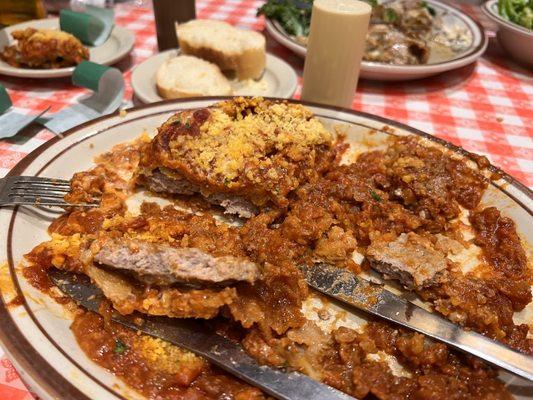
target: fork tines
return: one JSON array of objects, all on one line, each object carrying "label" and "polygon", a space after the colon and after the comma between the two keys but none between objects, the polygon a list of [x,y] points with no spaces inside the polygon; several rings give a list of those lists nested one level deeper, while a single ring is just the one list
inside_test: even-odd
[{"label": "fork tines", "polygon": [[70,182],[66,180],[51,178],[24,176],[6,177],[0,181],[0,205],[35,205],[67,207],[74,206],[83,206],[87,207],[98,206],[95,204],[74,204],[68,203],[64,200],[64,196],[70,191]]},{"label": "fork tines", "polygon": [[67,191],[70,187],[70,182],[66,180],[51,178],[38,177],[24,176],[16,176],[14,177],[9,177],[13,184],[22,185],[35,185],[51,187],[58,188],[65,188]]}]

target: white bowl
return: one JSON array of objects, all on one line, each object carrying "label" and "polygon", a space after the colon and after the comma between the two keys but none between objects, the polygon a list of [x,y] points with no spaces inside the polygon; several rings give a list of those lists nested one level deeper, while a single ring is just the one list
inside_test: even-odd
[{"label": "white bowl", "polygon": [[507,20],[499,15],[498,10],[498,0],[489,0],[483,5],[483,10],[488,17],[498,25],[497,39],[504,50],[516,61],[529,67],[533,67],[533,31]]}]

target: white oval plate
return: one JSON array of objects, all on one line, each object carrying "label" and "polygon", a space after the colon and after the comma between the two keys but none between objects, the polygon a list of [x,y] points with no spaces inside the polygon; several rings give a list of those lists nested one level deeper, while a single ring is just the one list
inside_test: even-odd
[{"label": "white oval plate", "polygon": [[[472,34],[472,42],[469,48],[462,53],[458,54],[452,59],[442,62],[420,65],[397,65],[374,62],[362,61],[360,76],[365,79],[387,81],[398,81],[411,80],[423,78],[462,67],[476,61],[485,51],[488,44],[488,40],[481,25],[459,10],[451,6],[435,0],[428,0],[427,3],[436,10],[437,13],[443,15],[443,23],[447,26],[457,26],[467,28]],[[307,51],[306,47],[298,42],[284,30],[278,22],[266,19],[266,29],[277,42],[288,48],[301,57],[305,57]]]},{"label": "white oval plate", "polygon": [[[124,28],[115,25],[108,39],[102,45],[95,47],[87,46],[90,52],[90,61],[104,65],[110,65],[115,63],[130,53],[133,48],[135,40],[134,33]],[[70,76],[75,67],[60,68],[54,69],[41,69],[19,68],[13,67],[3,61],[0,60],[0,75],[7,75],[16,77],[33,78],[52,78]],[[0,30],[0,52],[6,45],[11,45],[14,41],[11,35],[13,31],[30,27],[37,29],[59,29],[59,18],[46,19],[34,20],[10,26]]]},{"label": "white oval plate", "polygon": [[[24,254],[43,241],[48,240],[47,229],[51,219],[58,215],[40,209],[20,207],[15,208],[1,207],[0,212],[0,322],[0,341],[24,379],[41,399],[96,400],[137,399],[142,397],[130,389],[116,377],[87,358],[77,344],[69,328],[70,322],[62,307],[34,288],[26,281],[17,266]],[[128,110],[125,116],[117,113],[88,122],[48,141],[21,161],[8,175],[32,175],[70,179],[74,172],[85,170],[91,167],[95,156],[109,150],[113,145],[133,139],[143,132],[154,133],[157,127],[177,110],[208,106],[222,98],[195,98],[157,103]],[[418,135],[440,147],[445,147],[460,157],[467,157],[465,151],[442,140],[396,122],[356,111],[308,104],[309,108],[330,128],[341,123],[346,124],[347,140],[361,149],[365,146],[375,146],[388,134],[382,127],[393,127],[399,135]],[[533,226],[531,222],[533,210],[533,194],[524,186],[501,171],[501,179],[491,183],[482,201],[485,205],[495,205],[514,221],[527,249],[533,245]],[[517,378],[502,373],[502,378],[516,398],[524,400],[530,397],[532,387]],[[354,327],[361,324],[361,314],[343,312],[344,317],[329,318],[339,324]],[[18,306],[5,306],[17,295],[24,301]],[[309,307],[314,309],[316,319],[316,311],[323,307]]]},{"label": "white oval plate", "polygon": [[[258,82],[248,81],[252,83],[241,82],[234,80],[230,81],[234,94],[241,96],[259,96],[268,97],[291,98],[297,87],[297,74],[289,64],[277,57],[267,53],[265,70],[263,76]],[[175,49],[153,55],[135,67],[132,74],[131,83],[135,96],[144,103],[151,103],[166,100],[157,93],[156,83],[156,73],[158,68],[167,60],[174,57],[179,54],[179,50]]]}]

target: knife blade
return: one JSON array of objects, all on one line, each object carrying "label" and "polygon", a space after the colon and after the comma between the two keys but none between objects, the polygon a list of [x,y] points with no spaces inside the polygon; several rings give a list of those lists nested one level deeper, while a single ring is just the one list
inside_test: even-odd
[{"label": "knife blade", "polygon": [[[138,315],[134,318],[114,313],[111,319],[116,322],[130,328],[164,340],[186,349],[205,358],[214,364],[246,382],[261,389],[266,393],[280,400],[308,400],[312,399],[329,400],[353,400],[354,398],[297,372],[287,372],[259,364],[243,350],[241,346],[218,334],[194,320],[163,317],[154,317],[144,316],[139,324]],[[104,297],[100,289],[90,283],[89,277],[59,270],[52,270],[49,274],[50,278],[58,288],[88,310],[97,312]]]},{"label": "knife blade", "polygon": [[517,352],[506,346],[473,331],[466,331],[457,325],[406,300],[378,285],[356,276],[348,270],[335,267],[325,263],[317,263],[313,265],[304,265],[300,267],[309,286],[322,293],[359,309],[393,322],[426,335],[436,340],[443,342],[464,352],[469,353],[491,364],[531,381],[533,380],[533,357]]}]

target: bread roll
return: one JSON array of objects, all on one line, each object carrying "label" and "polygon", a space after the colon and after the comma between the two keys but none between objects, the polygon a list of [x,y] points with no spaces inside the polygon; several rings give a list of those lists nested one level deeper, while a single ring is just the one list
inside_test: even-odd
[{"label": "bread roll", "polygon": [[251,79],[259,79],[263,73],[266,61],[266,42],[264,36],[258,32],[249,30],[239,29],[225,22],[212,20],[205,20],[197,19],[176,26],[178,40],[182,53],[196,56],[217,64],[222,71],[234,71],[238,80]]},{"label": "bread roll", "polygon": [[202,96],[231,95],[232,91],[229,81],[221,72],[219,68],[214,64],[196,57],[187,55],[179,55],[175,57],[167,60],[158,68],[156,75],[156,85],[158,93],[165,99]]}]

